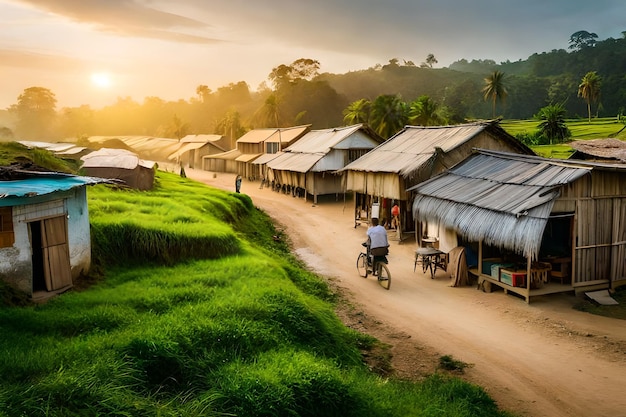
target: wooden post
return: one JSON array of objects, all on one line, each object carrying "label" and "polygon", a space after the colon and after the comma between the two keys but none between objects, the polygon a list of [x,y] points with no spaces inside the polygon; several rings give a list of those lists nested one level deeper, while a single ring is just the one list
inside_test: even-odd
[{"label": "wooden post", "polygon": [[531,272],[532,256],[528,256],[527,260],[527,264],[526,289],[526,293],[525,300],[526,298],[526,303],[529,304],[530,300],[530,282],[532,277],[531,276]]}]

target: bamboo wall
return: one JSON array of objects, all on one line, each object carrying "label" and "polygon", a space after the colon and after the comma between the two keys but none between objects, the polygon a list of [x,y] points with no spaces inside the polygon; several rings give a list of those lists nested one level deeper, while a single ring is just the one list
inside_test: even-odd
[{"label": "bamboo wall", "polygon": [[626,282],[626,182],[622,173],[615,171],[601,171],[595,168],[589,176],[584,177],[569,186],[564,188],[562,198],[559,202],[559,208],[565,208],[575,202],[576,212],[576,219],[574,261],[574,285],[597,280],[608,280],[613,288],[620,281]]}]

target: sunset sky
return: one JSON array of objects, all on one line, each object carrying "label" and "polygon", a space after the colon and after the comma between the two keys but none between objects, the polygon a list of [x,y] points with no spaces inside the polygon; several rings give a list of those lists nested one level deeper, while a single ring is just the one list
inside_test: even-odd
[{"label": "sunset sky", "polygon": [[321,72],[342,73],[388,63],[393,58],[421,63],[431,52],[439,62],[435,67],[443,67],[461,59],[492,59],[498,62],[525,59],[534,53],[548,52],[554,49],[568,49],[569,36],[580,29],[596,33],[599,40],[621,37],[626,28],[626,7],[623,0],[597,0],[593,2],[577,0],[316,0],[312,1],[280,0],[0,0],[0,110],[14,104],[25,88],[36,86],[48,88],[56,94],[59,108],[87,104],[95,108],[115,103],[118,97],[131,97],[141,103],[146,96],[156,96],[166,100],[188,99],[195,95],[196,86],[203,84],[214,90],[232,82],[246,81],[253,91],[263,82],[274,67],[303,58],[317,59],[321,65]]}]

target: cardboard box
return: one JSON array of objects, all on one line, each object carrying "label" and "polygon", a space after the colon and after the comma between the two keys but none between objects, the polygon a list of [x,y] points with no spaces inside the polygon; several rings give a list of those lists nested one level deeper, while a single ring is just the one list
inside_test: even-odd
[{"label": "cardboard box", "polygon": [[500,271],[500,282],[511,286],[518,287],[526,287],[526,271],[516,271],[503,268]]}]

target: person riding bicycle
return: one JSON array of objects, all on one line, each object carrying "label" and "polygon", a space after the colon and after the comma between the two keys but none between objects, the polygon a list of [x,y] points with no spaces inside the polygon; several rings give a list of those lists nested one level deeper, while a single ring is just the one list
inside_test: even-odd
[{"label": "person riding bicycle", "polygon": [[389,246],[387,232],[385,228],[379,224],[379,218],[372,218],[372,226],[367,231],[368,240],[364,244],[368,249],[368,255],[372,255],[374,258],[372,267],[378,262],[388,263],[386,256],[389,252]]}]

